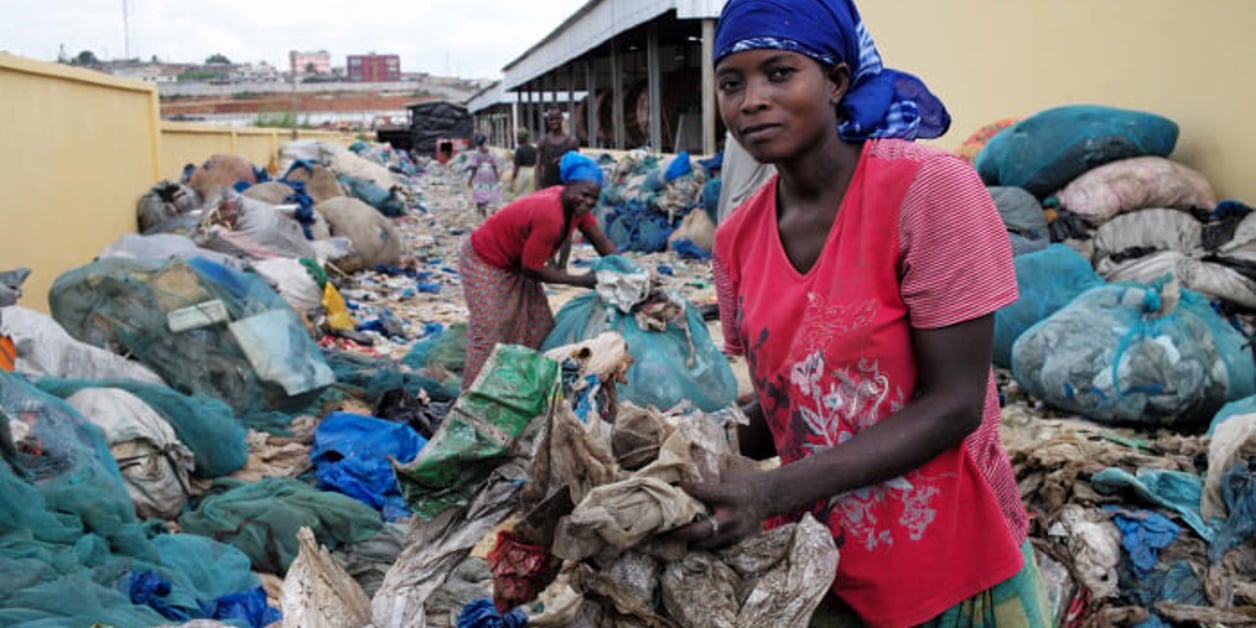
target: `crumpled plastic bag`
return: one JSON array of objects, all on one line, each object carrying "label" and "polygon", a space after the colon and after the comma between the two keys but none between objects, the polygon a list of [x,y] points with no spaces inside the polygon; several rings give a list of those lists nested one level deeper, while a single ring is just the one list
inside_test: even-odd
[{"label": "crumpled plastic bag", "polygon": [[603,301],[613,305],[625,314],[630,313],[635,306],[647,298],[651,290],[651,280],[648,272],[633,260],[619,256],[611,255],[596,260],[592,266],[597,280],[596,292]]},{"label": "crumpled plastic bag", "polygon": [[1208,454],[1209,466],[1205,477],[1203,495],[1201,501],[1201,511],[1204,518],[1226,518],[1227,512],[1222,496],[1221,483],[1222,477],[1234,464],[1256,456],[1256,413],[1237,416],[1232,416],[1216,427],[1210,443]]},{"label": "crumpled plastic bag", "polygon": [[657,534],[681,527],[693,521],[695,517],[705,511],[704,505],[679,488],[650,477],[634,477],[612,484],[594,488],[559,527],[553,550],[557,556],[570,560],[580,560],[597,555],[605,556],[634,546]]},{"label": "crumpled plastic bag", "polygon": [[1077,576],[1091,592],[1094,598],[1102,600],[1116,595],[1119,585],[1117,570],[1121,555],[1121,532],[1111,521],[1109,515],[1099,510],[1088,510],[1070,503],[1061,510],[1057,523],[1047,533],[1054,537],[1063,537],[1074,556]]},{"label": "crumpled plastic bag", "polygon": [[344,570],[326,548],[318,546],[313,532],[306,526],[298,531],[299,554],[290,567],[283,583],[281,602],[285,628],[360,628],[369,624],[371,617],[371,602],[359,585]]}]

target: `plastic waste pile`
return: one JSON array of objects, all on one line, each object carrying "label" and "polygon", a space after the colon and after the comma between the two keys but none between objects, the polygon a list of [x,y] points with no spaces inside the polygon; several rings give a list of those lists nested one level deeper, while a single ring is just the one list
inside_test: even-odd
[{"label": "plastic waste pile", "polygon": [[[678,239],[700,245],[689,249],[682,244],[679,248],[699,256],[710,253],[714,224],[703,208],[702,193],[706,179],[705,170],[693,167],[689,154],[682,152],[663,165],[659,155],[638,149],[628,153],[617,162],[609,158],[603,159],[603,168],[607,176],[597,214],[601,227],[621,251],[652,252],[666,250],[675,231],[682,230]],[[699,218],[688,218],[696,214],[704,214],[707,221],[694,224]]]},{"label": "plastic waste pile", "polygon": [[1031,534],[1058,625],[1156,625],[1250,623],[1256,616],[1251,580],[1256,573],[1252,475],[1256,467],[1250,432],[1256,376],[1252,353],[1253,268],[1245,261],[1251,210],[1238,201],[1220,201],[1203,175],[1170,159],[1180,131],[1175,123],[1155,114],[1097,106],[1066,106],[990,125],[962,146],[991,190],[1013,243],[1020,300],[996,313],[995,363],[1002,367],[1003,437],[1031,516]]}]

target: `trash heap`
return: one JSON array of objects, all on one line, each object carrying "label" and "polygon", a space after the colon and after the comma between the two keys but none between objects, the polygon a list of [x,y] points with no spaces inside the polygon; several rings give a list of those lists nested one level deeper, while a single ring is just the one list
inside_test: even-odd
[{"label": "trash heap", "polygon": [[1020,300],[996,313],[994,359],[1003,382],[1003,438],[1032,518],[1031,533],[1059,625],[1241,624],[1255,622],[1256,533],[1256,450],[1251,433],[1256,374],[1252,351],[1252,268],[1246,261],[1248,208],[1238,201],[1219,201],[1204,176],[1169,159],[1178,138],[1178,125],[1158,115],[1097,106],[1068,106],[990,125],[965,144],[1005,221],[1014,250]]},{"label": "trash heap", "polygon": [[[838,558],[830,531],[810,518],[751,538],[731,549],[713,553],[692,550],[665,535],[704,516],[704,507],[679,488],[679,483],[716,479],[726,470],[750,463],[732,454],[730,435],[741,415],[734,409],[713,413],[656,410],[628,404],[596,404],[583,421],[576,413],[577,386],[614,387],[631,363],[623,337],[608,332],[589,342],[554,349],[545,355],[519,346],[498,345],[480,376],[455,403],[444,423],[412,463],[394,465],[401,491],[413,513],[405,547],[370,599],[342,568],[311,545],[304,546],[285,583],[283,606],[289,617],[316,609],[326,617],[340,618],[333,626],[397,626],[456,625],[616,626],[642,622],[654,625],[699,626],[717,617],[731,625],[800,624],[810,616],[831,584]],[[450,586],[474,592],[457,577],[485,559],[491,572],[494,600],[471,599],[452,609],[446,605]]]},{"label": "trash heap", "polygon": [[[104,249],[95,261],[58,277],[49,295],[52,317],[16,305],[27,271],[4,272],[0,306],[0,456],[0,491],[10,513],[0,516],[1,559],[10,575],[0,595],[0,623],[7,625],[80,625],[145,626],[208,619],[202,625],[267,626],[277,623],[281,579],[298,554],[298,529],[331,549],[365,555],[364,548],[395,529],[384,521],[409,517],[387,460],[412,461],[448,411],[423,394],[424,386],[443,391],[438,384],[366,353],[375,338],[358,323],[379,324],[378,313],[344,297],[336,286],[356,286],[354,271],[402,266],[406,246],[396,225],[426,214],[417,184],[424,170],[386,147],[355,145],[354,150],[305,140],[283,146],[283,161],[267,171],[234,156],[218,155],[187,169],[181,182],[162,182],[142,196],[136,207],[141,234],[124,236]],[[377,400],[365,396],[372,380],[380,389]]]},{"label": "trash heap", "polygon": [[[397,564],[417,515],[405,472],[435,440],[459,393],[467,314],[455,262],[457,248],[479,221],[465,191],[465,174],[431,161],[415,164],[387,147],[360,143],[349,148],[302,140],[282,146],[278,160],[264,169],[224,154],[188,168],[182,181],[157,184],[136,203],[140,234],[123,236],[100,252],[96,261],[60,276],[50,296],[52,317],[18,306],[25,269],[0,273],[0,456],[0,493],[12,512],[0,516],[0,561],[13,568],[0,596],[0,624],[146,626],[194,621],[199,626],[277,626],[282,606],[286,625],[316,625],[324,606],[284,604],[284,583],[330,559],[369,599],[403,599],[409,584]],[[455,563],[429,591],[432,612],[455,618],[471,599],[491,595],[492,573],[482,551],[477,558]],[[646,259],[661,285],[710,301],[712,293],[704,265],[664,255]],[[500,416],[496,410],[464,400],[458,416]],[[576,245],[572,264],[587,264],[594,256],[588,244]],[[444,460],[437,473],[462,472],[464,463]],[[458,536],[475,546],[489,530]],[[402,606],[379,617],[410,617]],[[552,289],[557,304],[575,294]]]}]

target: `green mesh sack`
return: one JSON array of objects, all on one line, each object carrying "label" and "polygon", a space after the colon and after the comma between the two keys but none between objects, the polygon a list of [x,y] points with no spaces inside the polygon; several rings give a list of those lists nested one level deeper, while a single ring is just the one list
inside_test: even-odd
[{"label": "green mesh sack", "polygon": [[401,491],[416,516],[429,520],[448,508],[466,505],[478,486],[499,466],[515,454],[520,438],[535,418],[546,414],[559,390],[559,364],[534,350],[522,346],[498,344],[486,362],[477,380],[468,391],[457,400],[437,432],[411,464],[394,466]]},{"label": "green mesh sack", "polygon": [[39,390],[19,376],[0,372],[0,626],[85,626],[101,623],[116,626],[148,626],[166,622],[153,608],[132,604],[127,590],[134,575],[153,571],[172,585],[165,602],[191,617],[200,617],[201,602],[250,589],[258,584],[245,557],[236,550],[207,538],[184,537],[150,540],[136,514],[101,430],[86,421],[62,401]]},{"label": "green mesh sack", "polygon": [[195,509],[180,516],[179,523],[184,532],[206,536],[229,544],[243,551],[257,571],[283,575],[298,553],[297,531],[302,527],[310,527],[318,541],[333,551],[343,544],[366,541],[382,527],[381,515],[372,508],[352,498],[336,493],[320,491],[297,480],[268,478],[252,484],[220,477]]},{"label": "green mesh sack", "polygon": [[403,389],[416,397],[422,390],[432,399],[438,401],[448,401],[457,397],[460,391],[460,380],[455,379],[442,382],[407,368],[388,358],[376,358],[330,348],[324,348],[325,360],[332,369],[339,385],[358,388],[372,405],[377,404],[385,392],[396,389]]},{"label": "green mesh sack", "polygon": [[455,391],[452,396],[456,397],[461,387],[461,377],[465,367],[467,348],[467,324],[458,322],[441,331],[415,343],[403,359],[401,363],[415,371],[421,371],[434,378],[447,375],[440,383],[445,388]]},{"label": "green mesh sack", "polygon": [[267,411],[300,409],[335,379],[297,314],[263,279],[199,258],[185,260],[103,259],[59,276],[48,294],[52,316],[76,339],[131,356],[155,371],[175,389],[188,394],[203,394],[225,401],[239,417],[246,417]]},{"label": "green mesh sack", "polygon": [[245,466],[248,454],[247,431],[227,405],[220,401],[203,395],[185,395],[167,387],[128,379],[82,380],[51,378],[41,378],[34,383],[41,389],[63,399],[85,388],[118,388],[135,395],[159,413],[173,428],[180,441],[192,451],[195,457],[195,475],[210,478],[229,474]]}]

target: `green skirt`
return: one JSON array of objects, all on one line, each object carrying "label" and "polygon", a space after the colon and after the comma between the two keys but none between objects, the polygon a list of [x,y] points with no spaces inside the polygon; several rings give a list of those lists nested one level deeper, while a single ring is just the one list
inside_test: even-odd
[{"label": "green skirt", "polygon": [[[922,625],[928,628],[1005,628],[1009,627],[1050,628],[1053,623],[1044,585],[1038,570],[1034,550],[1027,539],[1021,549],[1026,563],[1019,572],[1007,580],[963,601]],[[813,616],[810,626],[814,628],[856,628],[864,625],[858,616],[843,603],[827,597]]]}]

